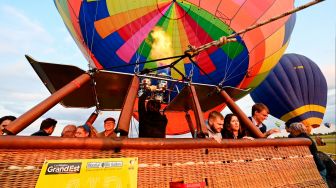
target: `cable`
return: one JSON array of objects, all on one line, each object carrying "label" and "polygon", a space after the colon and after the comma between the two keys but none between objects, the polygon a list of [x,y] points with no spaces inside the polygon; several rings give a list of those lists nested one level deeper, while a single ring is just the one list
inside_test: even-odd
[{"label": "cable", "polygon": [[124,65],[114,66],[108,67],[105,69],[115,69],[125,67],[136,65],[144,64],[158,61],[166,60],[170,59],[179,58],[183,57],[185,55],[177,55],[179,56],[174,56],[170,57],[157,59],[153,60],[146,61],[137,63],[131,63]]},{"label": "cable", "polygon": [[[235,66],[236,68],[232,70],[230,75],[230,72],[228,75],[228,72],[231,67],[233,60],[230,61],[230,63],[229,67],[226,67],[224,76],[222,80],[219,85],[223,85],[225,82],[226,81],[230,80],[230,77],[232,74],[237,68],[238,67],[243,63],[246,58],[244,60],[239,62],[239,64]],[[256,24],[258,20],[264,16],[264,14],[260,14],[259,16],[252,25]],[[272,2],[265,12],[266,12],[274,5],[275,1],[273,2]],[[241,36],[241,40],[244,41],[244,38],[246,33],[245,33]],[[234,54],[238,53],[237,52],[238,46],[235,50]],[[250,54],[250,52],[248,52],[248,57]],[[227,55],[227,59],[228,61],[228,57]],[[252,51],[254,48],[251,50]],[[230,48],[229,49],[230,51]]]}]

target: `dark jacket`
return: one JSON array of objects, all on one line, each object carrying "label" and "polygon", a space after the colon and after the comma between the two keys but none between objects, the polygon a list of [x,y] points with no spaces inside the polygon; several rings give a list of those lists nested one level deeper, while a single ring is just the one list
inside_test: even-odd
[{"label": "dark jacket", "polygon": [[239,132],[237,137],[235,138],[233,132],[226,130],[221,132],[222,134],[222,138],[224,139],[239,139],[244,137],[245,135],[243,133]]},{"label": "dark jacket", "polygon": [[31,135],[32,136],[48,136],[50,135],[43,130],[40,130],[36,132]]},{"label": "dark jacket", "polygon": [[138,105],[139,119],[139,137],[160,138],[165,138],[166,132],[166,128],[168,120],[167,119],[165,115],[163,115],[159,112],[148,112],[146,111],[145,102],[147,95],[145,92],[144,94],[139,97]]},{"label": "dark jacket", "polygon": [[312,143],[309,147],[309,149],[311,153],[313,156],[315,162],[319,171],[321,171],[327,168],[325,166],[323,163],[320,159],[317,154],[318,152],[315,142],[305,133],[301,133],[300,135],[296,136],[291,135],[292,139],[294,137],[299,137],[306,138],[310,139]]},{"label": "dark jacket", "polygon": [[[259,129],[262,133],[266,133],[267,129],[266,125],[262,123],[262,126],[257,128],[259,128]],[[252,117],[248,117],[252,122],[253,122]]]}]

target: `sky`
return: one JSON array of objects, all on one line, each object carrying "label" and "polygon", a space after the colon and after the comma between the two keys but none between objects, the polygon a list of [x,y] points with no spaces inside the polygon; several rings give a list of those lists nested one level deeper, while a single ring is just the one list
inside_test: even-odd
[{"label": "sky", "polygon": [[[1,66],[0,73],[0,117],[7,115],[12,115],[19,116],[49,96],[50,94],[37,75],[24,57],[25,54],[29,54],[36,60],[53,63],[74,65],[84,70],[87,70],[87,62],[68,32],[52,0],[44,0],[37,3],[32,3],[32,1],[12,0],[1,0],[0,7],[0,62]],[[336,10],[336,1],[332,0],[326,0],[326,1],[297,13],[297,18],[293,33],[292,32],[290,43],[285,53],[295,53],[304,55],[313,60],[320,68],[327,79],[328,89],[328,101],[326,111],[323,122],[329,122],[334,124],[330,129],[323,126],[313,131],[327,133],[335,130],[335,73],[335,57],[336,52],[335,48],[336,40],[336,15],[333,10]],[[33,123],[18,135],[29,135],[38,130],[42,120],[48,117],[54,118],[58,120],[58,124],[53,134],[55,136],[59,136],[61,131],[65,125],[70,124],[78,125],[83,124],[94,109],[69,109],[65,108],[60,105],[59,104]],[[248,96],[236,102],[249,117],[253,103],[252,99]],[[109,116],[118,117],[120,113],[102,112],[94,125],[101,132],[103,128],[103,120]],[[275,127],[274,123],[279,120],[270,116],[266,122],[269,127]],[[137,122],[132,120],[131,131],[135,132]],[[308,0],[300,0],[295,2],[296,6],[306,3]],[[229,113],[229,109],[224,109],[223,114]]]}]

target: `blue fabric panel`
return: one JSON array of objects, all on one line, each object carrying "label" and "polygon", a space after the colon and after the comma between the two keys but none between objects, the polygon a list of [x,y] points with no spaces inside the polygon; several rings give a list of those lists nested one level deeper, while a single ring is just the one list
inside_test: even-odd
[{"label": "blue fabric panel", "polygon": [[285,28],[285,37],[283,43],[284,46],[290,38],[291,35],[295,25],[296,21],[296,13],[295,13],[293,14],[292,14],[287,22],[286,21]]}]

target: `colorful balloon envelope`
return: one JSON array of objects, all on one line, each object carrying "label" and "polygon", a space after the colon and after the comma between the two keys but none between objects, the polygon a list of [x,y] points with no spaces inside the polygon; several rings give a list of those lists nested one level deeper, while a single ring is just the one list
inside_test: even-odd
[{"label": "colorful balloon envelope", "polygon": [[322,122],[327,101],[327,83],[323,74],[317,65],[311,60],[303,55],[295,54],[285,54],[280,60],[277,65],[263,82],[253,91],[250,94],[255,103],[263,103],[269,107],[271,115],[284,121],[288,124],[295,122],[303,122],[310,131],[312,127],[318,127]]},{"label": "colorful balloon envelope", "polygon": [[[124,0],[53,0],[64,22],[72,36],[92,67],[120,72],[133,73],[148,68],[155,68],[170,64],[173,60],[168,60],[141,64],[137,68],[134,63],[181,55],[188,49],[188,45],[199,46],[218,39],[222,36],[227,36],[250,26],[270,19],[294,8],[294,0],[264,0],[262,3],[258,0],[239,1],[235,0],[217,0],[211,1],[191,0],[187,1],[177,0],[148,0],[144,1]],[[189,59],[184,59],[174,66],[185,76],[190,77],[194,83],[212,84],[216,85],[221,83],[225,86],[231,86],[245,89],[257,87],[276,64],[286,49],[292,31],[295,23],[295,15],[291,15],[246,33],[238,37],[236,42],[229,43],[221,47],[212,47],[192,59],[207,73],[203,73],[192,64]],[[171,130],[168,124],[168,132],[173,134],[185,132],[189,129],[185,120],[178,120],[184,124]],[[173,70],[162,70],[173,78],[181,80],[181,75]],[[223,104],[215,108],[219,110],[223,109],[225,105]],[[236,100],[244,96],[239,94],[233,98]]]}]

